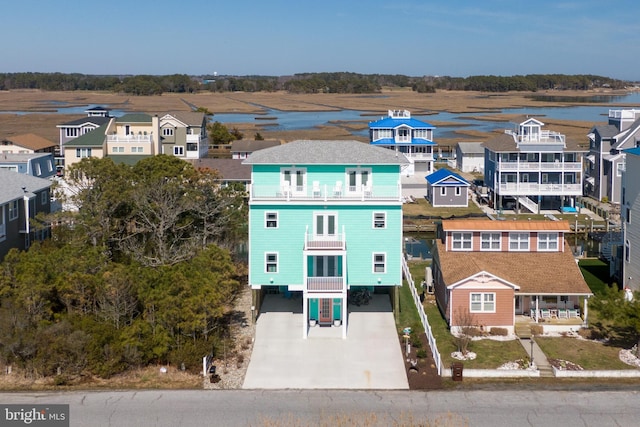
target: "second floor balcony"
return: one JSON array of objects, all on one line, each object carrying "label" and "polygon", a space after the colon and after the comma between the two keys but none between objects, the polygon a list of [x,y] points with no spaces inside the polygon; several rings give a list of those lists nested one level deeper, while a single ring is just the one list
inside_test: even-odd
[{"label": "second floor balcony", "polygon": [[308,292],[346,292],[346,282],[344,276],[338,276],[330,277],[325,276],[321,277],[307,277],[306,283]]},{"label": "second floor balcony", "polygon": [[536,162],[514,161],[501,161],[496,163],[496,170],[502,172],[513,172],[524,171],[528,172],[543,171],[554,171],[558,172],[565,171],[578,171],[582,170],[582,162]]},{"label": "second floor balcony", "polygon": [[266,185],[251,183],[249,191],[251,200],[298,201],[345,201],[349,202],[360,201],[402,201],[402,194],[400,182],[396,185],[370,185],[350,186],[341,181],[339,181],[334,184],[320,184],[315,182],[310,185]]},{"label": "second floor balcony", "polygon": [[146,134],[130,134],[126,135],[112,134],[107,136],[107,143],[145,143],[149,144],[153,142],[152,135]]},{"label": "second floor balcony", "polygon": [[540,183],[518,182],[520,183],[500,183],[498,186],[498,190],[499,194],[504,195],[520,196],[543,195],[582,195],[582,184]]}]

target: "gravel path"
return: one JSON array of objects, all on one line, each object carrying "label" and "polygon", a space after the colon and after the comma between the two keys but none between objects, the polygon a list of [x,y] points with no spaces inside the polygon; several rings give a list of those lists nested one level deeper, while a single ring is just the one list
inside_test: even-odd
[{"label": "gravel path", "polygon": [[220,381],[213,383],[208,376],[204,378],[204,389],[241,389],[250,359],[255,337],[255,323],[251,321],[251,305],[252,301],[251,290],[245,286],[235,303],[234,323],[231,326],[231,334],[234,339],[236,347],[228,351],[226,361],[220,358],[214,359],[213,364],[216,365],[216,373],[219,377]]}]

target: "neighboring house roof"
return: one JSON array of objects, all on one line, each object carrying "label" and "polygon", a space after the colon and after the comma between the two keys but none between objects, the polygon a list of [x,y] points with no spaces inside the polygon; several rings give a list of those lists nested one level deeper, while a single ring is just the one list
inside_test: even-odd
[{"label": "neighboring house roof", "polygon": [[8,137],[2,140],[2,144],[6,146],[5,141],[13,144],[14,145],[22,147],[36,151],[39,150],[53,147],[57,147],[57,144],[47,139],[32,133],[28,133],[30,134],[25,134]]},{"label": "neighboring house roof", "polygon": [[228,181],[243,181],[250,182],[251,178],[251,165],[243,164],[243,160],[239,159],[229,159],[207,158],[201,159],[191,159],[189,160],[195,168],[201,168],[213,170],[217,170],[221,178]]},{"label": "neighboring house roof", "polygon": [[161,115],[161,120],[166,118],[168,116],[175,118],[186,126],[202,126],[203,122],[205,118],[205,114],[201,112],[177,111],[171,111],[173,112],[168,112],[162,116]]},{"label": "neighboring house roof", "polygon": [[402,125],[408,126],[412,128],[428,128],[435,129],[435,126],[425,122],[412,118],[400,118],[386,117],[384,118],[370,123],[368,128],[396,128]]},{"label": "neighboring house roof", "polygon": [[541,295],[545,294],[560,295],[588,295],[592,293],[585,281],[568,244],[565,243],[564,252],[466,252],[454,251],[446,252],[442,240],[437,240],[436,245],[436,254],[444,282],[447,286],[453,284],[484,271],[516,285],[520,287],[519,294],[528,294]]},{"label": "neighboring house roof", "polygon": [[404,164],[409,162],[403,154],[397,155],[394,151],[384,148],[373,146],[367,143],[351,140],[298,140],[274,147],[268,148],[254,152],[242,163],[247,164],[283,164],[287,165],[296,164],[364,164],[368,165],[379,164]]},{"label": "neighboring house roof", "polygon": [[464,178],[457,174],[445,168],[442,168],[431,174],[425,177],[428,183],[434,186],[468,186],[471,184],[464,179]]},{"label": "neighboring house roof", "polygon": [[458,142],[458,146],[462,154],[484,154],[484,148],[481,142]]},{"label": "neighboring house roof", "polygon": [[612,138],[619,133],[619,132],[616,126],[609,124],[600,124],[602,125],[597,125],[592,128],[590,132],[596,132],[600,135],[601,139],[608,139]]},{"label": "neighboring house roof", "polygon": [[476,220],[448,220],[442,221],[442,229],[445,231],[482,231],[486,230],[513,231],[548,231],[552,232],[557,231],[569,232],[571,229],[568,221],[564,220],[556,221],[541,220],[521,221],[496,221],[488,219],[480,219]]},{"label": "neighboring house roof", "polygon": [[94,130],[78,137],[64,144],[66,149],[67,148],[98,147],[102,147],[104,143],[105,139],[106,132],[108,127],[108,122],[107,124],[102,125]]},{"label": "neighboring house roof", "polygon": [[144,113],[128,113],[116,119],[116,123],[152,123],[152,116]]},{"label": "neighboring house roof", "polygon": [[251,140],[244,139],[240,140],[236,140],[231,143],[231,152],[253,152],[259,150],[276,146],[281,145],[279,140]]},{"label": "neighboring house roof", "polygon": [[141,160],[147,158],[152,157],[152,155],[123,155],[117,154],[119,155],[108,156],[108,158],[112,160],[115,164],[124,164],[132,166]]},{"label": "neighboring house roof", "polygon": [[26,194],[41,191],[51,186],[51,180],[39,178],[28,175],[0,169],[0,181],[2,184],[0,187],[0,203],[4,203],[21,198]]},{"label": "neighboring house roof", "polygon": [[44,157],[48,157],[52,158],[52,153],[2,153],[0,156],[0,163],[25,163],[32,159],[36,159]]},{"label": "neighboring house roof", "polygon": [[635,155],[640,155],[640,147],[635,147],[630,149],[624,150],[624,153]]},{"label": "neighboring house roof", "polygon": [[110,117],[94,116],[86,116],[81,118],[61,124],[55,126],[59,128],[66,127],[80,127],[87,124],[91,124],[96,126],[100,126],[110,121]]},{"label": "neighboring house roof", "polygon": [[[483,143],[483,146],[494,152],[515,152],[519,150],[513,135],[503,133],[497,135],[494,137]],[[565,147],[563,151],[582,152],[586,152],[589,150],[582,147],[581,142],[566,138],[565,141]]]},{"label": "neighboring house roof", "polygon": [[622,136],[618,139],[615,145],[615,149],[623,149],[625,145],[629,140],[633,141],[635,147],[635,141],[638,136],[639,138],[640,124],[640,118],[631,124],[624,132]]}]

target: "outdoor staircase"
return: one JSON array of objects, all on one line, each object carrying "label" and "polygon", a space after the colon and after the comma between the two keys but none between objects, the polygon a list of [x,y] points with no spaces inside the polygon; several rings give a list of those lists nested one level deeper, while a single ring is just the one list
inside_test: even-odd
[{"label": "outdoor staircase", "polygon": [[518,201],[522,207],[526,208],[527,209],[532,213],[537,214],[538,212],[538,204],[533,201],[527,197],[523,196],[522,197],[518,197]]},{"label": "outdoor staircase", "polygon": [[515,326],[515,333],[518,338],[523,339],[529,339],[531,336],[531,328],[529,324],[527,323],[516,323]]}]

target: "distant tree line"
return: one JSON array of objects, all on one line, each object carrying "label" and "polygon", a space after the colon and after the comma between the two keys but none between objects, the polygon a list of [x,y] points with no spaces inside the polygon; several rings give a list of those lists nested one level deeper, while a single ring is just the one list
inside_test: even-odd
[{"label": "distant tree line", "polygon": [[47,73],[10,73],[0,74],[0,90],[25,89],[60,90],[91,90],[110,91],[135,95],[155,95],[167,92],[190,93],[199,91],[228,92],[240,91],[249,92],[264,92],[285,90],[294,93],[378,93],[385,87],[409,88],[420,93],[432,93],[438,90],[452,90],[492,92],[554,90],[584,90],[606,87],[614,89],[622,89],[630,83],[602,76],[590,75],[537,74],[508,76],[474,76],[466,77],[432,76],[413,77],[401,75],[363,74],[344,72],[325,72],[323,73],[302,73],[289,76],[191,76],[180,74],[161,76],[146,75],[126,76],[101,76],[77,74]]}]

